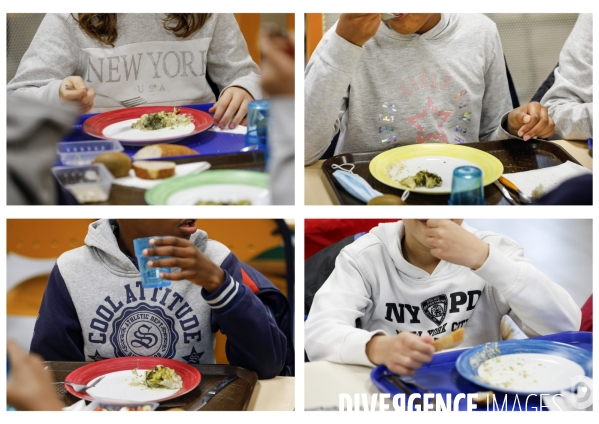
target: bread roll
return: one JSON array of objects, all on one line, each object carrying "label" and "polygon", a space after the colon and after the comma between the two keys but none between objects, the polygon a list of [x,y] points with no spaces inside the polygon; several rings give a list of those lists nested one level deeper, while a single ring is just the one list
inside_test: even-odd
[{"label": "bread roll", "polygon": [[108,170],[112,173],[115,178],[123,177],[129,175],[129,171],[131,167],[131,160],[126,153],[118,152],[105,152],[100,154],[94,159],[93,163],[101,163],[105,165]]},{"label": "bread roll", "polygon": [[133,157],[134,160],[139,160],[156,158],[174,156],[197,155],[199,152],[182,145],[170,144],[155,144],[146,146],[139,150]]},{"label": "bread roll", "polygon": [[138,178],[153,180],[158,179],[162,179],[170,177],[175,174],[175,169],[176,165],[174,162],[158,161],[136,161],[132,163],[135,173]]}]

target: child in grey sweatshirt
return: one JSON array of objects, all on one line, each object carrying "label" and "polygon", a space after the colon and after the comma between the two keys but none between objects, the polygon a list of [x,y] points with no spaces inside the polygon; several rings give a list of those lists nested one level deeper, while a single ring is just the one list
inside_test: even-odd
[{"label": "child in grey sweatshirt", "polygon": [[340,130],[336,153],[382,150],[389,146],[429,142],[460,143],[509,138],[510,134],[527,140],[533,137],[547,137],[553,133],[553,123],[540,103],[530,103],[512,111],[502,48],[495,24],[483,15],[467,14],[394,14],[393,18],[381,21],[381,14],[342,14],[337,24],[326,33],[311,58],[305,72],[305,164],[316,162],[327,149],[334,135]]},{"label": "child in grey sweatshirt", "polygon": [[592,14],[581,14],[578,19],[560,54],[559,65],[555,70],[555,82],[542,99],[541,103],[548,107],[550,115],[556,123],[556,136],[566,139],[577,140],[585,140],[592,137],[593,121],[593,57],[592,34]]},{"label": "child in grey sweatshirt", "polygon": [[7,86],[8,96],[17,93],[53,104],[71,100],[81,102],[82,112],[93,111],[98,112],[122,107],[116,100],[121,101],[142,96],[149,104],[174,105],[215,102],[215,97],[206,78],[207,73],[220,91],[219,101],[210,112],[215,114],[216,124],[222,118],[221,128],[230,122],[238,125],[245,116],[248,102],[261,97],[259,68],[250,57],[244,39],[232,14],[212,14],[200,29],[183,38],[165,28],[165,14],[116,14],[117,37],[112,47],[90,36],[78,25],[77,14],[47,14],[41,24],[14,77]]}]

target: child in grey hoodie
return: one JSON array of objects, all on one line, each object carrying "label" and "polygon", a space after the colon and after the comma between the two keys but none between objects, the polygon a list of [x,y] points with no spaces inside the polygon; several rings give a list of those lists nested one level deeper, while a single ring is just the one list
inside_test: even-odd
[{"label": "child in grey hoodie", "polygon": [[[65,253],[59,257],[48,281],[35,327],[31,350],[47,360],[96,361],[108,358],[128,356],[151,356],[175,359],[191,364],[214,364],[214,334],[219,328],[227,337],[226,352],[229,363],[255,371],[260,378],[271,378],[279,374],[288,375],[293,373],[293,346],[291,342],[291,314],[287,299],[272,283],[254,269],[240,262],[227,247],[207,237],[206,232],[196,229],[195,220],[100,220],[91,224],[83,246]],[[152,267],[173,267],[163,278],[174,282],[168,287],[146,289],[142,286],[132,239],[157,235],[170,236],[155,240],[154,248],[148,248],[145,256],[171,256],[148,263]]]},{"label": "child in grey hoodie", "polygon": [[533,137],[549,137],[553,132],[553,123],[544,107],[537,103],[531,103],[512,110],[501,43],[494,23],[483,15],[469,14],[393,14],[393,18],[381,21],[381,14],[342,14],[338,22],[324,36],[308,63],[305,73],[305,161],[307,165],[318,160],[327,149],[334,135],[340,131],[335,153],[381,150],[389,146],[429,142],[460,143],[500,139],[517,136],[527,140]]},{"label": "child in grey hoodie", "polygon": [[[140,96],[150,104],[179,106],[185,104],[215,102],[215,97],[206,77],[207,73],[221,92],[218,101],[210,111],[214,116],[216,126],[233,128],[245,118],[248,102],[261,97],[259,69],[249,55],[245,41],[232,14],[212,14],[207,17],[191,14],[196,21],[206,19],[200,29],[193,27],[183,35],[175,26],[184,21],[191,22],[191,16],[177,18],[163,14],[90,14],[46,14],[29,48],[23,57],[15,76],[8,84],[8,94],[18,93],[53,104],[68,101],[79,102],[83,113],[90,111],[98,112],[122,107],[116,100],[122,101]],[[89,30],[100,35],[90,36]],[[113,24],[114,30],[105,30]]]}]

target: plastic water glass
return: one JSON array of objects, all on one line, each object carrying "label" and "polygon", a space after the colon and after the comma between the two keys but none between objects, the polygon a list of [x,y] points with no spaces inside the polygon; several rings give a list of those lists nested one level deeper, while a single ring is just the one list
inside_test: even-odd
[{"label": "plastic water glass", "polygon": [[481,169],[473,166],[463,166],[455,169],[453,173],[452,188],[449,205],[485,205],[484,194],[483,174]]},{"label": "plastic water glass", "polygon": [[245,139],[245,146],[266,146],[268,136],[269,116],[270,102],[267,100],[256,100],[248,103],[247,122],[247,131]]},{"label": "plastic water glass", "polygon": [[160,278],[160,273],[170,273],[170,268],[166,267],[154,268],[148,268],[146,264],[150,261],[169,258],[168,256],[161,256],[147,257],[143,256],[143,250],[147,248],[152,248],[148,242],[152,239],[161,238],[155,236],[150,237],[134,239],[134,248],[137,259],[142,281],[142,288],[156,288],[170,286],[172,282]]}]

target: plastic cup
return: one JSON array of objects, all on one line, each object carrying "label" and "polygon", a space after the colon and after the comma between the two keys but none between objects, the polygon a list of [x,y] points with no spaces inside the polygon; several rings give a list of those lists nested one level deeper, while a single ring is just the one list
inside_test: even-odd
[{"label": "plastic cup", "polygon": [[260,146],[266,146],[268,134],[270,102],[267,100],[256,100],[248,103],[247,122],[247,131],[245,139],[245,146],[251,146],[257,145]]},{"label": "plastic cup", "polygon": [[170,273],[170,267],[150,268],[147,267],[147,262],[155,260],[169,258],[168,256],[159,256],[149,257],[143,256],[143,250],[147,248],[151,248],[149,241],[160,237],[152,236],[154,237],[150,237],[134,239],[134,248],[137,259],[142,281],[142,288],[156,288],[170,286],[172,282],[160,278],[160,273]]},{"label": "plastic cup", "polygon": [[451,197],[450,195],[449,205],[485,205],[484,196],[483,174],[481,169],[473,166],[463,166],[455,169],[453,173]]}]

